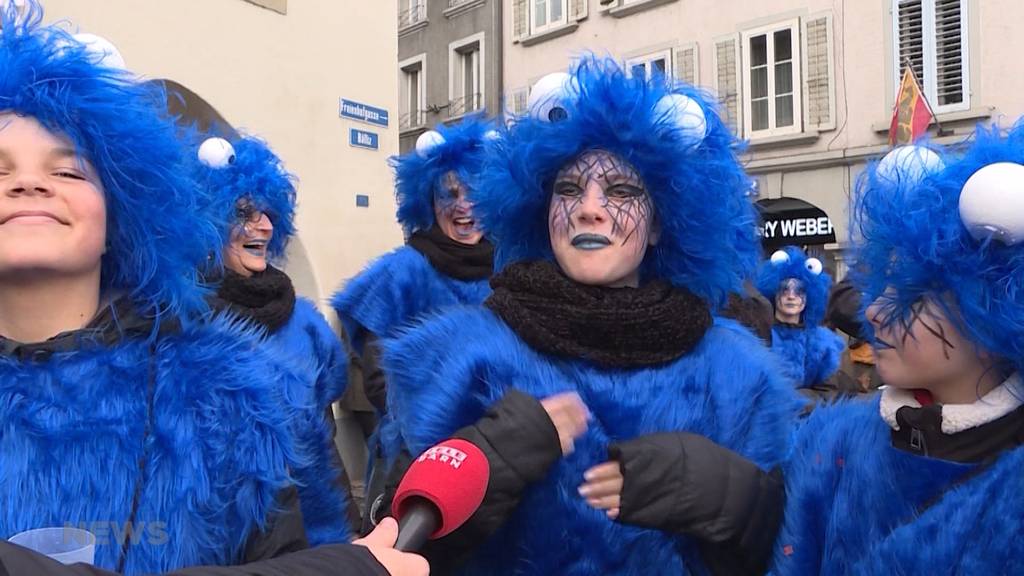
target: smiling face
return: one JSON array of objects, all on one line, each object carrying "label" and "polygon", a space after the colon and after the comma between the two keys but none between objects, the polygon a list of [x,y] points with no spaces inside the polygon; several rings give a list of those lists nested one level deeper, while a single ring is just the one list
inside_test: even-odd
[{"label": "smiling face", "polygon": [[446,236],[459,243],[470,245],[474,245],[480,242],[483,237],[482,231],[477,228],[472,212],[473,205],[468,199],[468,189],[455,172],[448,172],[444,177],[439,187],[435,188],[434,205],[435,220]]},{"label": "smiling face", "polygon": [[556,174],[549,206],[549,235],[555,258],[563,272],[572,279],[583,284],[610,287],[639,286],[639,269],[648,247],[657,244],[657,234],[652,201],[639,174],[633,166],[617,155],[602,150],[586,151]]},{"label": "smiling face", "polygon": [[98,275],[106,241],[106,207],[102,184],[90,163],[77,155],[73,145],[65,138],[49,132],[33,118],[4,113],[0,115],[0,245],[0,277],[26,278],[32,274]]},{"label": "smiling face", "polygon": [[223,258],[225,267],[245,277],[249,277],[256,273],[265,271],[268,265],[268,246],[273,236],[274,231],[272,222],[266,213],[253,207],[247,200],[241,199],[236,208],[236,223],[232,230],[229,242],[224,251]]}]

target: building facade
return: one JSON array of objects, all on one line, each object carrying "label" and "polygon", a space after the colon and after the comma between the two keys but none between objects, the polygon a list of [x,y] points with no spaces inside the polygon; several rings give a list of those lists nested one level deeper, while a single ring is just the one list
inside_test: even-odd
[{"label": "building facade", "polygon": [[838,242],[822,246],[829,267],[843,274],[840,249],[848,237],[848,198],[866,162],[888,151],[887,133],[900,75],[906,65],[913,67],[938,118],[929,131],[931,140],[947,144],[965,139],[977,123],[1010,124],[1024,112],[1024,102],[1019,97],[1024,78],[1014,72],[1024,44],[1013,25],[1024,17],[1024,4],[1015,0],[768,0],[758,2],[709,0],[506,0],[505,7],[506,30],[504,70],[506,100],[514,111],[524,110],[530,84],[549,72],[565,69],[573,58],[587,52],[616,57],[635,74],[665,74],[703,87],[719,99],[723,116],[747,144],[744,158],[762,199],[798,198],[819,207],[830,217]]},{"label": "building facade", "polygon": [[[234,127],[264,138],[298,178],[297,234],[290,245],[286,268],[299,293],[321,304],[344,280],[359,272],[368,260],[402,243],[401,229],[395,224],[392,176],[385,159],[398,150],[397,85],[393,70],[396,57],[395,4],[357,0],[109,0],[96,2],[77,0],[44,0],[48,20],[67,21],[70,28],[103,36],[116,44],[131,70],[148,78],[172,79],[210,102]],[[341,116],[341,99],[391,112],[385,126]],[[373,139],[377,149],[364,147]]]},{"label": "building facade", "polygon": [[437,123],[454,121],[466,115],[484,111],[491,115],[500,113],[502,89],[502,13],[501,0],[398,0],[398,65],[400,149],[403,153],[414,147],[417,136]]}]

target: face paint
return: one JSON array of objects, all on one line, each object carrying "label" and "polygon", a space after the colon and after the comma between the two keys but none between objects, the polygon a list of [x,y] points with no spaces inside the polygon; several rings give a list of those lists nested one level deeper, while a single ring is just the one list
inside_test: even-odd
[{"label": "face paint", "polygon": [[806,307],[806,288],[803,282],[795,278],[789,278],[781,282],[776,295],[776,318],[780,321],[793,324],[797,324],[801,321],[801,316]]},{"label": "face paint", "polygon": [[927,389],[936,394],[936,398],[949,394],[951,387],[967,385],[965,401],[972,401],[976,392],[975,387],[991,369],[987,354],[981,352],[975,344],[964,337],[946,314],[942,305],[928,296],[914,303],[902,317],[889,318],[894,312],[887,310],[886,302],[895,295],[890,289],[867,308],[866,316],[873,329],[876,367],[884,383],[895,387],[909,389]]},{"label": "face paint", "polygon": [[640,175],[632,165],[617,155],[604,151],[587,151],[561,169],[555,178],[549,208],[549,234],[553,251],[562,270],[573,279],[584,284],[608,286],[636,286],[639,281],[639,270],[648,246],[656,243],[657,235],[653,225],[653,204]]},{"label": "face paint", "polygon": [[469,190],[459,178],[455,172],[448,172],[443,179],[439,186],[435,188],[434,199],[434,206],[435,220],[443,232],[451,239],[462,244],[473,245],[479,243],[483,236],[483,232],[478,229],[472,213],[472,204],[468,198]]},{"label": "face paint", "polygon": [[225,266],[243,276],[247,277],[267,269],[268,246],[273,236],[273,225],[268,215],[255,207],[246,200],[240,200],[236,208],[236,223],[232,229],[232,234],[223,256]]}]

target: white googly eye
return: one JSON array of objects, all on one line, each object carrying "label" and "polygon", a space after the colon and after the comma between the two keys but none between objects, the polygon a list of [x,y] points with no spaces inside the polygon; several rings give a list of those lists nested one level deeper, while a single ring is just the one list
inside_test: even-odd
[{"label": "white googly eye", "polygon": [[429,130],[418,136],[415,146],[416,151],[419,156],[423,158],[427,157],[433,149],[445,143],[444,137],[438,132],[434,130]]},{"label": "white googly eye", "polygon": [[813,275],[820,275],[823,269],[823,266],[820,260],[816,258],[810,258],[806,260],[805,265],[806,269]]},{"label": "white googly eye", "polygon": [[85,33],[80,33],[73,36],[75,40],[84,45],[89,53],[95,55],[97,64],[109,68],[125,70],[126,66],[125,60],[114,44],[102,37],[93,34]]},{"label": "white googly eye", "polygon": [[773,265],[780,265],[785,263],[789,261],[790,259],[789,255],[783,250],[777,250],[771,256],[770,260]]},{"label": "white googly eye", "polygon": [[959,200],[959,211],[961,220],[972,237],[979,241],[990,237],[1007,245],[1014,245],[1024,240],[1024,165],[1010,162],[1000,162],[985,166],[974,173],[963,186]]},{"label": "white googly eye", "polygon": [[943,169],[944,163],[941,157],[934,151],[923,146],[909,145],[897,147],[885,155],[879,163],[877,169],[877,175],[892,182],[908,185],[917,184],[929,175],[938,172]]},{"label": "white googly eye", "polygon": [[575,78],[564,72],[558,72],[544,76],[532,86],[528,99],[528,108],[530,116],[538,120],[550,122],[557,122],[569,118],[569,105],[578,95]]},{"label": "white googly eye", "polygon": [[705,112],[698,102],[682,94],[668,94],[660,99],[655,107],[656,118],[669,120],[673,125],[681,131],[686,139],[692,142],[692,146],[698,145],[706,136],[707,126]]},{"label": "white googly eye", "polygon": [[211,168],[218,169],[224,168],[235,162],[235,151],[232,145],[226,140],[221,138],[213,137],[205,140],[200,146],[197,154],[200,161],[205,165]]}]

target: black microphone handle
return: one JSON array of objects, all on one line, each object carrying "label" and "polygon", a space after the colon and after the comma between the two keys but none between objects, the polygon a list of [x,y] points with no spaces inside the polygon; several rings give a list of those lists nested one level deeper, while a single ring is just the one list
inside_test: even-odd
[{"label": "black microphone handle", "polygon": [[399,522],[399,532],[394,549],[405,552],[413,552],[419,550],[427,540],[441,525],[440,512],[433,503],[423,498],[415,497],[406,505],[406,509]]}]

